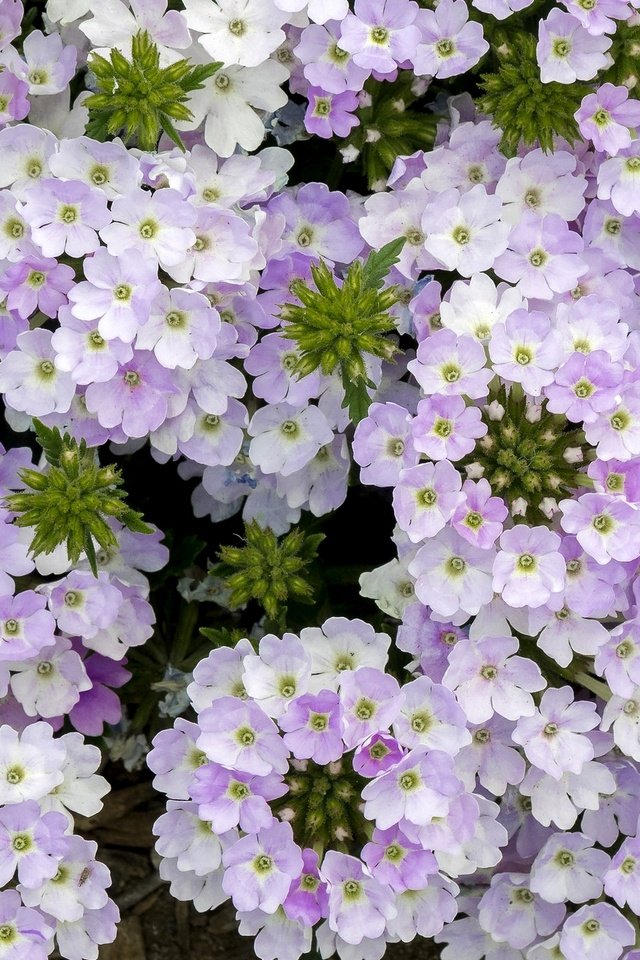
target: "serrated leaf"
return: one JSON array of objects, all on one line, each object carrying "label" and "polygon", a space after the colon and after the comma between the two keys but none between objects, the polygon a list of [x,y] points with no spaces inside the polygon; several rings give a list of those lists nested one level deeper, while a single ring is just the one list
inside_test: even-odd
[{"label": "serrated leaf", "polygon": [[399,237],[383,246],[379,251],[372,251],[363,265],[362,272],[362,278],[363,286],[368,289],[380,289],[391,268],[398,262],[400,253],[406,241],[406,237]]},{"label": "serrated leaf", "polygon": [[371,403],[371,398],[367,390],[365,382],[361,379],[355,380],[351,380],[344,375],[342,381],[345,394],[342,406],[348,408],[351,421],[355,426],[363,419],[367,416],[368,410]]}]

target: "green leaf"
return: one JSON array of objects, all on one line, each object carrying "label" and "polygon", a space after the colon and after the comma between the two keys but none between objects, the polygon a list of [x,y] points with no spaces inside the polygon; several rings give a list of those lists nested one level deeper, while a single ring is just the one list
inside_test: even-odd
[{"label": "green leaf", "polygon": [[406,237],[398,237],[385,245],[378,251],[372,251],[365,262],[362,269],[362,281],[365,288],[378,290],[383,286],[384,281],[390,270],[399,260],[400,254],[406,242]]},{"label": "green leaf", "polygon": [[371,403],[371,399],[364,381],[359,379],[354,381],[345,376],[342,380],[345,394],[342,406],[348,408],[351,421],[355,426],[367,416],[368,410]]}]

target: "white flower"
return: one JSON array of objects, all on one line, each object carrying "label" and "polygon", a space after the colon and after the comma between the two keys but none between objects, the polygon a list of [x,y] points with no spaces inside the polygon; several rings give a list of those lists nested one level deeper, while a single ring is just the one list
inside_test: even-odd
[{"label": "white flower", "polygon": [[69,815],[68,810],[86,817],[95,816],[103,807],[102,799],[111,789],[107,780],[102,776],[95,773],[103,759],[99,747],[85,743],[84,738],[80,733],[70,732],[56,740],[56,744],[62,745],[66,751],[66,757],[59,767],[64,780],[52,789],[49,794],[39,802],[43,812],[53,810]]},{"label": "white flower", "polygon": [[287,104],[287,94],[279,87],[290,76],[287,68],[271,59],[256,67],[231,66],[220,70],[206,82],[204,88],[194,92],[189,104],[194,116],[191,121],[178,124],[182,130],[195,130],[205,119],[205,141],[220,157],[230,157],[238,145],[248,151],[253,151],[259,147],[265,135],[264,123],[255,110],[272,112]]},{"label": "white flower", "polygon": [[130,0],[131,9],[121,0],[101,0],[100,4],[95,4],[96,10],[92,18],[80,24],[80,29],[89,39],[98,54],[108,57],[110,49],[115,47],[129,57],[131,49],[131,41],[134,35],[142,30],[146,31],[158,47],[161,65],[165,66],[181,58],[174,50],[184,50],[191,45],[192,39],[183,13],[173,10],[167,11],[167,0]]},{"label": "white flower", "polygon": [[[384,565],[373,570],[362,574],[359,579],[361,596],[373,599],[381,610],[388,615],[398,619],[402,619],[405,608],[416,600],[414,589],[414,578],[408,574],[406,563],[401,563],[398,559],[393,559]],[[405,560],[412,559],[408,556]]]},{"label": "white flower", "polygon": [[198,41],[212,58],[225,64],[236,64],[248,67],[253,67],[263,63],[285,41],[285,34],[281,27],[287,18],[286,14],[274,6],[273,0],[184,0],[185,12],[188,26],[201,34]]}]

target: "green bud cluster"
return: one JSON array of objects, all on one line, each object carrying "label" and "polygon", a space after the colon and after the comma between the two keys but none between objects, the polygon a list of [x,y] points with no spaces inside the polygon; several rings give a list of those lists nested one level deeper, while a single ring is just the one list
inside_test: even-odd
[{"label": "green bud cluster", "polygon": [[263,529],[255,520],[245,525],[245,546],[223,546],[218,555],[222,563],[218,570],[231,592],[231,603],[240,606],[254,599],[262,606],[268,617],[275,620],[282,617],[288,601],[292,599],[305,603],[313,602],[313,587],[302,574],[316,556],[318,547],[324,538],[324,534],[306,535],[296,527],[279,541],[271,529]]},{"label": "green bud cluster", "polygon": [[298,376],[306,376],[319,368],[325,375],[340,372],[345,393],[344,406],[348,407],[352,421],[356,423],[366,415],[370,400],[366,387],[375,388],[367,373],[367,356],[390,360],[398,348],[385,335],[396,328],[389,310],[399,299],[401,292],[396,286],[383,288],[385,277],[397,260],[406,238],[401,237],[372,252],[365,262],[357,261],[351,265],[341,285],[337,283],[333,273],[324,261],[311,266],[314,290],[303,280],[293,281],[292,291],[302,303],[283,305],[280,316],[286,323],[281,334],[294,341],[299,355],[294,371]]},{"label": "green bud cluster", "polygon": [[105,552],[118,547],[118,541],[106,518],[113,517],[133,532],[152,533],[154,529],[142,521],[142,515],[128,507],[124,501],[126,494],[120,487],[123,481],[119,470],[111,465],[100,467],[93,450],[88,449],[84,439],[79,443],[68,434],[61,435],[59,428],[49,428],[38,420],[34,420],[37,439],[42,447],[49,465],[44,471],[27,468],[20,471],[20,477],[30,490],[10,495],[4,501],[7,509],[18,514],[15,523],[21,527],[32,527],[36,530],[29,549],[34,556],[50,553],[65,542],[69,559],[75,564],[84,550],[93,572],[97,577],[96,542]]},{"label": "green bud cluster", "polygon": [[616,31],[613,37],[612,45],[608,52],[612,59],[612,64],[602,77],[602,82],[610,82],[616,85],[624,85],[629,88],[630,96],[640,97],[640,24],[621,21],[616,23]]},{"label": "green bud cluster", "polygon": [[85,104],[89,110],[89,120],[86,131],[88,136],[102,141],[121,133],[126,141],[135,140],[142,150],[155,150],[162,130],[184,151],[184,145],[174,125],[174,121],[190,121],[193,114],[186,104],[192,91],[203,88],[204,84],[221,66],[220,62],[194,66],[186,59],[179,60],[165,68],[161,68],[158,48],[146,31],[140,31],[132,39],[130,61],[116,47],[110,50],[109,60],[93,52],[89,60],[89,68],[96,77],[98,91],[87,98]]},{"label": "green bud cluster", "polygon": [[546,152],[554,149],[554,137],[562,137],[571,144],[578,138],[579,132],[574,116],[584,96],[593,90],[590,85],[582,83],[563,84],[555,82],[541,83],[540,68],[537,62],[535,37],[523,31],[509,37],[500,49],[500,63],[496,72],[484,74],[480,85],[484,92],[477,105],[482,112],[491,115],[494,124],[503,131],[501,147],[507,155],[514,155],[522,142],[528,146],[538,143]]},{"label": "green bud cluster", "polygon": [[322,767],[312,761],[298,761],[285,777],[289,792],[273,804],[274,812],[291,823],[296,842],[303,848],[307,847],[315,849],[320,856],[329,848],[351,853],[355,847],[357,856],[362,846],[370,839],[371,825],[364,817],[361,808],[361,792],[367,781],[354,772],[351,766],[340,760]]},{"label": "green bud cluster", "polygon": [[370,189],[379,188],[380,184],[385,182],[398,156],[407,156],[419,150],[429,150],[433,146],[438,119],[436,114],[417,111],[416,103],[420,96],[412,88],[421,82],[407,71],[400,74],[399,78],[393,83],[368,80],[364,86],[367,105],[359,107],[357,114],[360,124],[352,131],[342,151],[346,161],[351,153],[362,166]]},{"label": "green bud cluster", "polygon": [[[520,500],[524,511],[516,518],[531,523],[547,522],[548,518],[539,505],[546,498],[558,500],[578,488],[590,484],[590,479],[582,470],[592,457],[592,450],[585,440],[583,431],[569,424],[564,416],[548,413],[543,402],[540,418],[532,422],[527,416],[527,401],[519,385],[512,385],[508,393],[504,386],[490,394],[488,402],[496,400],[505,410],[501,419],[492,419],[485,408],[482,418],[488,428],[487,434],[479,440],[473,452],[462,461],[462,465],[479,464],[495,495],[502,497],[509,506]],[[566,451],[575,451],[575,455],[570,454],[565,458]]]}]

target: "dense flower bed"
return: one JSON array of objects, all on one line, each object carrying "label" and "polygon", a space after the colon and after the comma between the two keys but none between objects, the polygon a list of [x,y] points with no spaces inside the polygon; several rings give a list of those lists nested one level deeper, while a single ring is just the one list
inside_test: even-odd
[{"label": "dense flower bed", "polygon": [[[91,960],[116,936],[118,913],[95,843],[74,832],[74,815],[97,816],[117,762],[150,777],[168,805],[154,828],[161,873],[175,897],[205,912],[230,898],[260,960],[297,960],[301,955],[379,960],[391,943],[432,937],[446,960],[640,959],[640,243],[640,16],[632,0],[354,0],[47,0],[0,0],[0,391],[4,416],[0,452],[0,960]],[[352,543],[354,516],[366,520]]]}]

